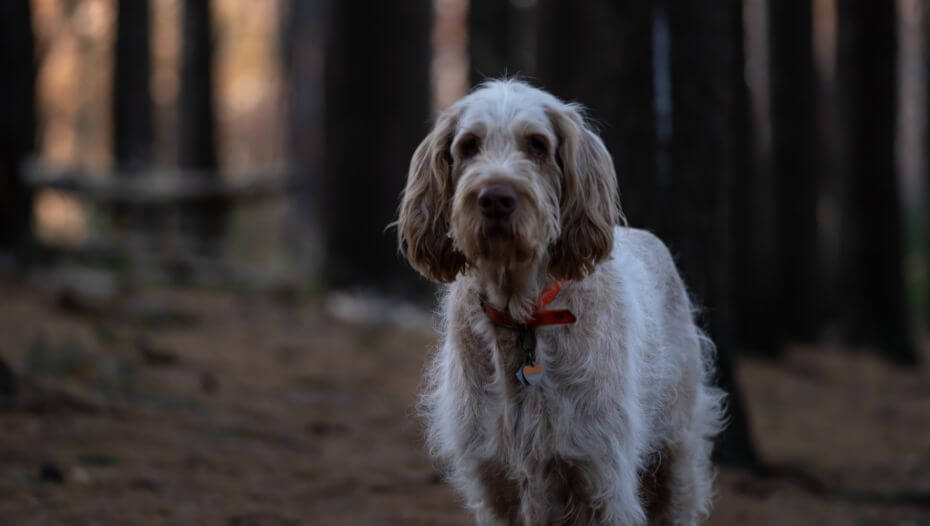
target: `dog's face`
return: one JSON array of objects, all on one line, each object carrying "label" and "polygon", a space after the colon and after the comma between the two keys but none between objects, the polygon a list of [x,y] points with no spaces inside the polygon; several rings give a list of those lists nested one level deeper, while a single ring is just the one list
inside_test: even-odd
[{"label": "dog's face", "polygon": [[517,103],[499,100],[499,90],[485,89],[477,92],[463,105],[452,136],[449,150],[451,183],[454,188],[450,221],[454,248],[463,253],[467,260],[478,265],[493,265],[511,269],[540,258],[548,247],[559,236],[559,202],[562,194],[561,175],[556,152],[559,139],[544,106],[533,99],[531,92],[517,95],[527,100]]},{"label": "dog's face", "polygon": [[533,263],[546,262],[553,277],[579,280],[611,252],[614,226],[620,214],[612,160],[600,139],[587,126],[577,107],[564,103],[549,94],[517,81],[494,81],[484,85],[441,114],[435,126],[414,153],[398,219],[399,241],[413,267],[431,279],[448,283],[469,266],[515,271]]}]

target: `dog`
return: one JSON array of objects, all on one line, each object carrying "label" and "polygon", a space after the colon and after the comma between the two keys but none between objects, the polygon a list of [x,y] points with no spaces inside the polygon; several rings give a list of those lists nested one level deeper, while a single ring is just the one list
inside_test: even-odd
[{"label": "dog", "polygon": [[567,103],[524,82],[512,79],[488,81],[438,115],[434,128],[414,152],[397,219],[398,243],[412,267],[431,280],[446,284],[441,301],[441,342],[427,371],[421,408],[426,424],[428,445],[479,524],[672,524],[695,525],[709,514],[712,495],[711,442],[722,426],[724,393],[711,385],[713,346],[695,324],[692,304],[667,247],[652,234],[625,226],[611,156],[577,104]]}]

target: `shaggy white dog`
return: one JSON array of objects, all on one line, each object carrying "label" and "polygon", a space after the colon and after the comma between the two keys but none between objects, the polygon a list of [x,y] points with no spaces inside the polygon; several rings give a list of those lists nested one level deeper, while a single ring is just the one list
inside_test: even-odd
[{"label": "shaggy white dog", "polygon": [[695,524],[709,513],[712,490],[711,440],[721,427],[723,393],[708,384],[713,348],[694,324],[691,303],[668,250],[649,232],[623,227],[612,160],[601,140],[586,123],[580,109],[519,81],[488,82],[441,114],[434,128],[414,153],[397,221],[400,243],[413,267],[429,278],[449,284],[442,300],[443,338],[428,373],[423,402],[430,446],[480,524]]}]

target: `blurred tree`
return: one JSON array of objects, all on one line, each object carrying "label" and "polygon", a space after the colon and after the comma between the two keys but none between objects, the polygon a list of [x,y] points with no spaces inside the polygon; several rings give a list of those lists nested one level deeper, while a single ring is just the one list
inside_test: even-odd
[{"label": "blurred tree", "polygon": [[[759,352],[773,357],[780,346],[777,335],[781,334],[779,314],[777,308],[779,268],[777,254],[775,186],[772,175],[771,120],[767,86],[759,85],[768,81],[770,71],[750,71],[748,63],[763,64],[767,63],[771,42],[766,28],[761,26],[768,18],[765,14],[769,1],[747,0],[744,4],[746,22],[756,26],[743,29],[746,36],[744,49],[736,48],[737,62],[745,64],[745,76],[733,75],[735,103],[738,109],[735,113],[733,153],[735,165],[730,183],[731,229],[732,240],[731,276],[733,344],[742,352]],[[757,83],[753,99],[744,83],[754,75]]]},{"label": "blurred tree", "polygon": [[667,181],[660,179],[656,167],[656,131],[653,90],[652,2],[633,0],[610,1],[600,0],[577,4],[555,0],[541,0],[538,7],[539,29],[538,47],[539,55],[538,67],[540,83],[559,97],[584,103],[602,128],[600,132],[615,161],[624,211],[633,226],[655,230],[660,228],[656,198]]},{"label": "blurred tree", "polygon": [[11,255],[22,265],[32,239],[32,191],[23,181],[22,164],[35,150],[36,132],[36,67],[30,2],[26,0],[9,0],[0,3],[0,69],[6,75],[0,86],[0,256]]},{"label": "blurred tree", "polygon": [[[153,159],[153,146],[154,136],[151,93],[150,89],[151,67],[150,38],[150,9],[149,0],[117,0],[117,13],[114,70],[112,80],[112,140],[116,173],[120,176],[129,176],[149,167]],[[113,208],[113,217],[118,226],[123,228],[143,226],[152,228],[156,219],[153,214],[144,212],[127,204],[117,203]]]},{"label": "blurred tree", "polygon": [[115,160],[119,173],[125,173],[148,167],[152,160],[153,131],[152,104],[150,88],[151,61],[150,44],[150,11],[149,0],[119,0],[117,4],[117,32],[115,46],[115,61],[113,79],[113,140]]},{"label": "blurred tree", "polygon": [[924,126],[924,171],[924,228],[925,233],[924,243],[925,273],[924,328],[930,323],[930,1],[926,1],[922,4],[923,16],[921,31],[923,37],[923,58],[925,67],[924,86]]},{"label": "blurred tree", "polygon": [[469,29],[468,50],[470,61],[470,82],[473,86],[489,78],[499,78],[510,75],[516,75],[522,77],[532,77],[536,72],[535,56],[536,18],[536,9],[534,2],[507,0],[469,0],[468,25]]},{"label": "blurred tree", "polygon": [[[181,168],[195,171],[199,176],[219,178],[215,132],[215,92],[213,80],[213,45],[212,20],[209,0],[184,0],[182,60],[178,120],[178,163]],[[224,231],[227,205],[221,197],[216,197],[196,202],[184,207],[184,221],[206,249],[212,251],[217,249],[217,243]]]},{"label": "blurred tree", "polygon": [[769,81],[770,85],[772,129],[772,158],[777,220],[776,253],[778,258],[777,299],[764,317],[775,321],[767,326],[765,336],[774,347],[792,341],[810,341],[815,338],[819,325],[818,306],[822,291],[818,285],[818,268],[819,258],[816,211],[818,195],[819,171],[815,151],[817,140],[816,80],[813,58],[813,8],[810,0],[780,0],[768,2],[770,57]]},{"label": "blurred tree", "polygon": [[725,0],[709,10],[703,0],[676,0],[667,3],[658,15],[668,17],[672,90],[671,183],[668,202],[674,203],[674,208],[662,210],[668,218],[663,235],[677,259],[684,278],[702,311],[703,322],[717,346],[717,369],[720,384],[729,394],[728,410],[729,423],[719,440],[714,454],[720,461],[758,467],[759,460],[753,444],[733,365],[734,357],[730,278],[731,236],[731,183],[746,160],[737,146],[747,132],[742,126],[746,123],[742,52],[742,13],[740,0]]},{"label": "blurred tree", "polygon": [[296,247],[308,274],[314,274],[323,260],[319,255],[321,230],[322,182],[325,166],[324,145],[324,49],[327,39],[330,0],[290,0],[287,9],[282,11],[283,59],[288,88],[288,111],[286,116],[288,157],[301,183],[295,197],[294,212],[288,223],[289,242]]},{"label": "blurred tree", "polygon": [[[29,0],[9,0],[0,3],[0,71],[5,71],[5,78],[0,84],[0,267],[6,266],[3,259],[10,258],[14,267],[23,267],[27,262],[32,242],[32,227],[33,193],[23,180],[23,162],[35,151],[36,135],[36,75],[35,46]],[[0,355],[0,400],[14,395],[16,391],[15,376],[3,357]]]},{"label": "blurred tree", "polygon": [[319,200],[325,240],[324,278],[330,287],[368,287],[394,294],[410,294],[414,275],[398,255],[394,232],[385,228],[395,218],[399,193],[403,188],[411,155],[428,131],[430,102],[430,53],[431,4],[430,0],[413,0],[399,3],[365,0],[356,2],[333,2],[325,62],[325,167]]},{"label": "blurred tree", "polygon": [[836,299],[836,313],[841,319],[842,337],[851,343],[877,346],[888,359],[903,364],[912,364],[918,361],[910,330],[905,298],[901,217],[894,149],[896,104],[897,24],[895,3],[869,0],[838,0],[837,92],[839,101],[840,137],[843,154],[849,161],[842,205],[841,250],[842,286]]}]

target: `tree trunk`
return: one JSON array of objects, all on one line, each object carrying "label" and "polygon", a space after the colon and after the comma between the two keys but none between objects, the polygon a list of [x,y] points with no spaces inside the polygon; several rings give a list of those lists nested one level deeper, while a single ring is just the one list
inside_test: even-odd
[{"label": "tree trunk", "polygon": [[[131,176],[149,167],[152,163],[154,135],[150,85],[151,69],[149,0],[117,0],[117,27],[112,95],[112,140],[116,173],[121,176]],[[121,203],[113,207],[113,219],[119,229],[126,230],[139,227],[151,229],[158,225],[159,220],[152,210],[141,210]]]},{"label": "tree trunk", "polygon": [[532,5],[517,5],[513,2],[496,0],[470,0],[469,5],[468,26],[469,30],[468,49],[470,61],[470,82],[473,87],[487,79],[510,76],[531,77],[536,74],[536,8]]},{"label": "tree trunk", "polygon": [[842,285],[839,306],[843,336],[850,343],[878,347],[886,358],[901,364],[917,363],[917,356],[911,336],[904,289],[902,232],[894,147],[896,131],[896,3],[867,0],[838,0],[838,48],[837,65],[840,126],[844,155],[849,161],[843,208],[841,236]]},{"label": "tree trunk", "polygon": [[741,5],[740,0],[726,0],[710,10],[702,0],[680,0],[666,4],[671,41],[672,117],[671,166],[672,181],[668,203],[674,203],[674,210],[664,210],[669,219],[664,235],[677,259],[683,276],[703,314],[703,322],[717,346],[717,368],[720,384],[729,394],[729,425],[720,437],[715,455],[720,461],[753,466],[758,463],[733,366],[733,352],[730,268],[731,229],[730,202],[732,180],[740,175],[733,170],[742,163],[735,139],[746,134],[746,130],[736,129],[735,124],[746,121],[738,112],[745,111],[745,95],[738,92],[746,89],[743,81]]},{"label": "tree trunk", "polygon": [[290,0],[282,24],[284,62],[288,85],[287,150],[292,169],[301,183],[295,194],[288,220],[286,236],[289,244],[296,249],[301,266],[308,275],[316,275],[323,261],[321,254],[322,216],[321,209],[325,201],[322,191],[322,182],[325,171],[324,110],[324,54],[329,23],[330,0]]},{"label": "tree trunk", "polygon": [[323,178],[321,202],[325,244],[324,278],[329,287],[365,287],[396,294],[410,294],[414,274],[398,255],[394,233],[386,226],[395,219],[398,196],[404,185],[411,155],[428,131],[430,100],[430,36],[431,4],[428,0],[388,3],[377,0],[366,0],[357,2],[333,2],[325,64],[326,85],[325,134],[326,169]]},{"label": "tree trunk", "polygon": [[814,150],[817,144],[816,99],[816,82],[813,58],[812,6],[810,0],[769,1],[770,81],[773,151],[773,173],[776,193],[777,241],[780,274],[777,281],[778,297],[775,312],[781,334],[770,335],[775,342],[810,341],[816,337],[820,291],[818,285],[818,265],[819,259],[816,212],[818,193],[819,173]]},{"label": "tree trunk", "polygon": [[766,0],[746,0],[743,4],[747,26],[742,30],[746,37],[741,63],[756,65],[753,69],[746,68],[746,82],[754,81],[752,98],[742,76],[733,75],[739,110],[736,115],[734,146],[737,165],[731,182],[732,268],[731,274],[733,342],[741,352],[759,353],[772,358],[781,346],[775,335],[781,334],[778,306],[778,278],[780,271],[777,255],[775,184],[772,177],[770,77],[769,65],[770,43]]},{"label": "tree trunk", "polygon": [[930,326],[930,2],[925,1],[922,6],[923,10],[923,16],[921,32],[923,36],[923,63],[925,67],[924,80],[924,121],[923,138],[924,150],[922,160],[923,164],[924,202],[923,206],[924,220],[924,269],[925,275],[924,280],[925,284],[924,291],[924,315],[921,328],[925,330]]},{"label": "tree trunk", "polygon": [[[8,0],[0,4],[0,70],[5,71],[5,78],[0,84],[0,271],[25,266],[28,262],[32,239],[32,211],[33,193],[23,180],[22,163],[35,151],[36,121],[36,72],[35,49],[30,2],[26,0]],[[0,355],[0,404],[16,394],[16,378],[4,357]]]},{"label": "tree trunk", "polygon": [[153,127],[150,81],[151,69],[149,0],[119,0],[117,4],[117,32],[115,46],[115,61],[113,79],[113,143],[115,160],[118,171],[124,173],[147,167],[152,161]]},{"label": "tree trunk", "polygon": [[654,230],[658,228],[658,212],[656,199],[666,182],[657,179],[656,160],[656,132],[653,89],[652,2],[629,0],[615,2],[603,0],[574,4],[552,0],[540,0],[539,5],[539,77],[543,86],[561,98],[578,101],[585,104],[594,120],[601,125],[601,135],[615,161],[624,212],[633,226]]},{"label": "tree trunk", "polygon": [[[216,127],[213,76],[213,38],[209,0],[184,0],[181,84],[179,101],[178,134],[178,163],[181,168],[193,170],[205,177],[219,177],[215,131]],[[226,205],[220,197],[205,201],[193,203],[183,209],[185,225],[198,239],[204,247],[212,251],[224,232]]]},{"label": "tree trunk", "polygon": [[34,43],[30,5],[29,0],[11,0],[0,3],[0,67],[5,73],[5,79],[0,84],[0,257],[9,254],[19,263],[24,263],[32,240],[32,190],[24,183],[22,175],[22,163],[34,152],[36,131],[36,101],[35,97],[36,71]]}]

